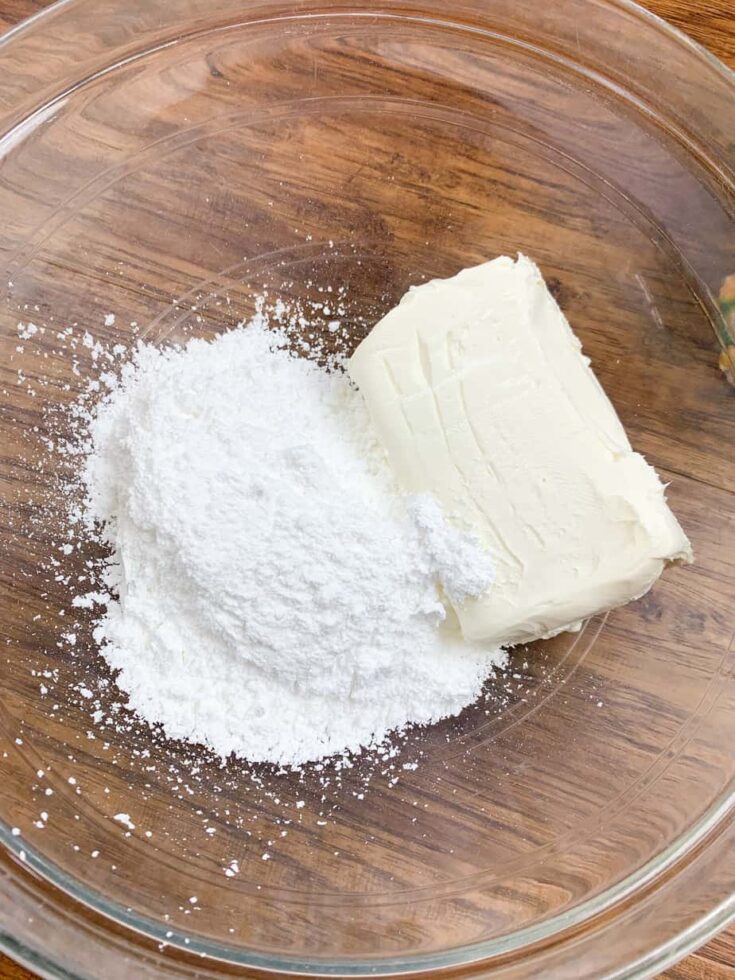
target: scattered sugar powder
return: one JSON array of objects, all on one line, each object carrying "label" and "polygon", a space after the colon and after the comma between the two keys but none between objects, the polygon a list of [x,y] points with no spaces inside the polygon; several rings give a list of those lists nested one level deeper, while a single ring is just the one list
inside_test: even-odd
[{"label": "scattered sugar powder", "polygon": [[[441,596],[456,602],[487,589],[493,569],[476,542],[448,525],[433,498],[402,499],[372,428],[362,397],[338,368],[329,371],[289,350],[287,337],[257,321],[209,341],[193,340],[183,348],[161,350],[141,344],[117,383],[88,418],[88,445],[83,470],[88,531],[101,536],[113,553],[106,572],[108,595],[95,635],[133,709],[148,722],[161,724],[168,736],[203,743],[220,755],[291,765],[376,744],[391,731],[453,715],[477,697],[490,671],[505,660],[502,652],[463,641]],[[78,597],[76,606],[97,605],[102,594]]]}]

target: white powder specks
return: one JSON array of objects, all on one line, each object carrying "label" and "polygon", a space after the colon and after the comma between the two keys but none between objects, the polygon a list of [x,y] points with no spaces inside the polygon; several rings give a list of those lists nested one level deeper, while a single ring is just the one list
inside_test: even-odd
[{"label": "white powder specks", "polygon": [[124,825],[127,829],[131,831],[135,829],[135,825],[132,821],[129,814],[125,813],[119,813],[114,815],[113,819],[118,822]]},{"label": "white powder specks", "polygon": [[[133,708],[147,721],[161,723],[169,736],[204,743],[219,754],[292,765],[380,742],[390,731],[452,715],[479,695],[484,679],[504,655],[481,645],[464,643],[447,616],[439,585],[455,600],[484,591],[493,579],[492,566],[473,540],[449,528],[432,498],[416,498],[406,507],[376,439],[363,400],[341,371],[329,372],[287,350],[285,337],[257,322],[208,342],[193,339],[185,349],[162,351],[142,345],[88,425],[91,450],[84,467],[88,522],[114,551],[106,584],[112,592],[95,634]],[[100,599],[89,592],[73,605],[87,608]],[[129,824],[126,813],[114,818]]]},{"label": "white powder specks", "polygon": [[17,328],[18,335],[21,339],[26,340],[30,339],[36,335],[39,329],[37,325],[31,322],[27,323],[29,324],[18,323]]}]

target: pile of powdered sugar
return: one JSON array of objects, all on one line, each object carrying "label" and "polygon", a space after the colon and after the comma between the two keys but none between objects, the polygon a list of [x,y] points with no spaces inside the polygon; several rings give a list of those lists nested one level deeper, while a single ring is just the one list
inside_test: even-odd
[{"label": "pile of powdered sugar", "polygon": [[443,595],[456,602],[486,590],[494,574],[488,557],[473,540],[450,527],[432,497],[401,498],[361,397],[341,370],[328,371],[289,350],[287,337],[257,321],[209,341],[193,340],[184,348],[161,350],[141,344],[112,389],[85,420],[86,442],[82,477],[86,500],[83,523],[87,533],[102,537],[111,550],[104,591],[76,596],[75,606],[101,605],[95,636],[132,708],[146,721],[160,723],[168,736],[203,743],[220,755],[291,765],[379,743],[390,731],[452,715],[479,696],[485,678],[504,659],[502,652],[463,641]]}]

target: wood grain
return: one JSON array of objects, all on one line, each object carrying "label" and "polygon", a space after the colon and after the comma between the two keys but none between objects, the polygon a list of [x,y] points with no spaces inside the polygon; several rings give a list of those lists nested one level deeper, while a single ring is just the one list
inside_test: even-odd
[{"label": "wood grain", "polygon": [[[658,15],[669,20],[711,50],[726,62],[735,68],[735,14],[731,0],[648,0],[647,6]],[[735,976],[735,926],[714,939],[703,948],[662,975],[670,980],[715,980]],[[7,29],[21,19],[34,13],[46,5],[38,0],[0,0],[0,28]],[[30,980],[32,975],[3,956],[0,960],[0,976],[6,980]]]},{"label": "wood grain", "polygon": [[24,968],[7,957],[0,955],[0,977],[3,980],[33,980],[37,975],[31,973]]}]

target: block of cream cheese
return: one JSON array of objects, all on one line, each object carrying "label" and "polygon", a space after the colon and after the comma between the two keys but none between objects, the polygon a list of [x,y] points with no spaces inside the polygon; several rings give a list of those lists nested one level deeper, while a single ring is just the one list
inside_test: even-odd
[{"label": "block of cream cheese", "polygon": [[521,255],[516,262],[506,256],[411,289],[360,344],[349,363],[349,374],[362,391],[396,475],[407,493],[431,493],[439,500],[449,520],[462,530],[473,532],[491,555],[496,567],[496,581],[487,592],[456,606],[464,636],[509,646],[576,628],[583,619],[641,596],[653,585],[668,560],[692,560],[690,544],[666,502],[664,488],[653,468],[631,446],[618,416],[581,351],[581,346],[532,261]]}]

